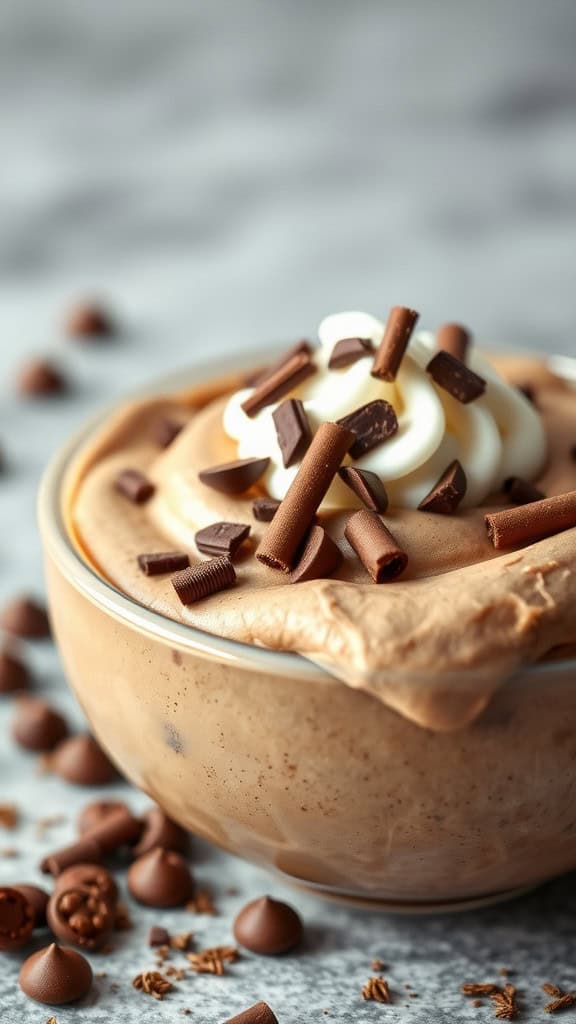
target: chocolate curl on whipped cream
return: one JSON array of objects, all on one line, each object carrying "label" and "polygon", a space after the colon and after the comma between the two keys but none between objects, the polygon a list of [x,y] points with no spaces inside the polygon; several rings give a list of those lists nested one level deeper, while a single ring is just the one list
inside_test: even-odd
[{"label": "chocolate curl on whipped cream", "polygon": [[499,549],[519,546],[539,540],[576,526],[576,490],[567,493],[488,514],[484,518],[489,537],[495,548]]},{"label": "chocolate curl on whipped cream", "polygon": [[298,550],[325,495],[344,457],[356,439],[355,434],[336,423],[324,422],[318,429],[293,481],[279,507],[255,555],[262,564],[289,573],[294,563]]},{"label": "chocolate curl on whipped cream", "polygon": [[243,402],[241,407],[248,417],[254,416],[264,408],[282,398],[309,376],[315,372],[316,368],[308,352],[303,351],[296,353],[284,362],[260,383],[256,387],[250,396]]},{"label": "chocolate curl on whipped cream", "polygon": [[465,362],[467,353],[471,340],[471,336],[468,330],[458,323],[445,323],[437,330],[437,343],[438,349],[447,352],[462,362]]},{"label": "chocolate curl on whipped cream", "polygon": [[420,314],[415,311],[406,307],[396,306],[391,309],[385,328],[383,337],[376,354],[371,372],[373,377],[390,382],[395,380],[413,330]]}]

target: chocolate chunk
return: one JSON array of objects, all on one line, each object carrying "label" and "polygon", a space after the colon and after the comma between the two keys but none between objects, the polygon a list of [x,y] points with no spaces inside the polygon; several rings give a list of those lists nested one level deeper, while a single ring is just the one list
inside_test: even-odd
[{"label": "chocolate chunk", "polygon": [[154,576],[177,571],[188,567],[190,563],[188,554],[184,552],[170,551],[172,552],[148,553],[138,555],[137,560],[139,566],[143,573],[148,576]]},{"label": "chocolate chunk", "polygon": [[515,505],[522,505],[547,498],[544,493],[530,482],[518,477],[510,477],[504,483],[504,490],[510,502]]},{"label": "chocolate chunk", "polygon": [[339,475],[345,484],[352,490],[368,509],[382,513],[386,511],[388,504],[388,497],[382,481],[376,473],[350,466],[340,467]]},{"label": "chocolate chunk", "polygon": [[67,335],[78,340],[102,340],[111,337],[115,332],[115,325],[109,312],[102,306],[92,301],[87,301],[77,304],[67,315],[64,326]]},{"label": "chocolate chunk", "polygon": [[481,396],[485,392],[486,386],[485,380],[473,371],[462,362],[447,352],[439,351],[428,364],[426,369],[436,384],[462,403],[467,404]]},{"label": "chocolate chunk", "polygon": [[233,558],[241,544],[250,535],[250,525],[227,522],[217,522],[195,533],[195,544],[199,551],[208,555],[225,555],[229,558]]},{"label": "chocolate chunk", "polygon": [[179,434],[183,428],[184,424],[166,416],[158,420],[154,428],[154,438],[159,446],[163,448],[167,448]]},{"label": "chocolate chunk", "polygon": [[31,639],[44,638],[50,636],[50,625],[45,608],[34,599],[26,596],[18,596],[5,605],[0,613],[0,627],[8,632],[21,637]]},{"label": "chocolate chunk", "polygon": [[471,340],[470,332],[464,327],[457,323],[446,323],[438,329],[436,338],[438,349],[447,352],[464,363],[466,361],[466,357]]},{"label": "chocolate chunk", "polygon": [[229,1019],[224,1024],[278,1024],[277,1018],[267,1003],[263,1002],[259,1002]]},{"label": "chocolate chunk", "polygon": [[45,856],[40,863],[40,870],[45,874],[49,874],[56,877],[72,866],[84,863],[96,864],[102,861],[104,852],[97,841],[87,837],[84,837],[73,843]]},{"label": "chocolate chunk", "polygon": [[350,449],[350,456],[356,459],[392,437],[398,431],[398,422],[396,414],[392,406],[386,400],[374,400],[361,407],[338,421],[339,425],[353,432],[356,438]]},{"label": "chocolate chunk", "polygon": [[376,353],[371,373],[373,377],[391,382],[395,380],[413,330],[420,314],[415,311],[405,307],[396,306],[391,309],[382,340]]},{"label": "chocolate chunk", "polygon": [[458,460],[454,460],[449,465],[430,492],[422,500],[418,506],[419,510],[431,513],[449,515],[455,513],[466,492],[467,486],[466,474]]},{"label": "chocolate chunk", "polygon": [[342,555],[338,547],[321,526],[313,524],[308,535],[298,562],[290,575],[290,583],[297,583],[315,579],[321,579],[330,577],[340,564],[342,559]]},{"label": "chocolate chunk", "polygon": [[179,853],[156,847],[136,860],[128,870],[127,881],[129,892],[137,901],[146,905],[159,908],[180,906],[185,903],[193,896],[194,882],[187,863]]},{"label": "chocolate chunk", "polygon": [[356,337],[340,339],[334,347],[330,356],[328,364],[329,369],[338,369],[345,368],[355,363],[360,359],[373,354],[374,348],[371,339],[367,339]]},{"label": "chocolate chunk", "polygon": [[189,605],[218,592],[233,586],[236,581],[236,573],[230,560],[226,557],[222,556],[186,569],[172,577],[171,581],[182,604]]},{"label": "chocolate chunk", "polygon": [[282,454],[284,467],[288,467],[301,459],[311,443],[312,434],[309,422],[302,402],[297,399],[287,399],[273,411],[272,417],[275,425],[278,443]]},{"label": "chocolate chunk", "polygon": [[237,942],[252,952],[264,955],[276,955],[286,953],[301,943],[303,932],[302,921],[294,909],[286,903],[265,896],[249,903],[242,909],[234,920],[233,933]]},{"label": "chocolate chunk", "polygon": [[50,751],[68,735],[68,727],[64,717],[39,698],[26,697],[20,699],[17,706],[17,714],[12,726],[12,735],[18,745],[27,750],[39,752]]},{"label": "chocolate chunk", "polygon": [[31,936],[34,926],[34,911],[31,903],[25,895],[18,889],[3,885],[0,889],[0,951],[13,950],[25,944]]},{"label": "chocolate chunk", "polygon": [[56,889],[50,898],[47,910],[47,921],[52,932],[62,941],[89,950],[99,949],[106,944],[114,929],[115,919],[115,902],[108,902],[91,889],[76,886],[68,889]]},{"label": "chocolate chunk", "polygon": [[263,368],[256,372],[252,371],[245,381],[246,387],[257,387],[263,383],[271,377],[295,356],[303,354],[311,354],[314,348],[309,341],[302,339],[293,345],[271,364]]},{"label": "chocolate chunk", "polygon": [[29,670],[16,654],[9,647],[0,648],[0,695],[26,690],[30,687],[31,681]]},{"label": "chocolate chunk", "polygon": [[408,561],[408,557],[376,513],[368,510],[359,510],[348,519],[345,529],[345,536],[357,554],[374,581],[378,584],[392,582],[405,570]]},{"label": "chocolate chunk", "polygon": [[258,498],[253,501],[252,508],[253,515],[256,520],[262,522],[271,522],[281,502],[272,498]]},{"label": "chocolate chunk", "polygon": [[63,1005],[77,1000],[88,994],[92,984],[92,969],[83,955],[72,949],[65,948],[53,943],[35,953],[24,962],[19,975],[19,983],[24,994],[38,1002],[49,1005]]},{"label": "chocolate chunk", "polygon": [[81,889],[87,891],[97,898],[105,901],[112,906],[116,904],[119,896],[118,887],[113,877],[104,867],[99,864],[81,863],[68,867],[57,876],[53,893],[62,893],[72,889]]},{"label": "chocolate chunk", "polygon": [[251,394],[242,404],[241,408],[250,417],[255,415],[267,406],[278,401],[299,385],[299,384],[317,371],[309,353],[301,352],[292,356],[273,372],[268,375],[263,382],[258,385]]},{"label": "chocolate chunk", "polygon": [[46,924],[46,910],[49,899],[48,893],[38,886],[27,884],[18,884],[11,887],[21,893],[28,902],[32,908],[34,919],[34,929],[42,927]]},{"label": "chocolate chunk", "polygon": [[148,935],[148,945],[151,947],[166,946],[170,946],[170,934],[164,927],[158,926],[151,926]]},{"label": "chocolate chunk", "polygon": [[144,823],[142,835],[138,843],[134,848],[133,853],[135,857],[139,857],[157,847],[176,852],[184,853],[188,850],[190,839],[189,834],[179,825],[166,815],[158,805],[150,807],[144,817]]},{"label": "chocolate chunk", "polygon": [[252,458],[219,465],[201,470],[198,475],[202,483],[221,493],[231,495],[240,494],[246,491],[256,483],[267,470],[270,460],[266,458]]},{"label": "chocolate chunk", "polygon": [[296,475],[274,517],[257,551],[257,558],[264,564],[287,573],[292,567],[301,544],[310,527],[314,516],[326,493],[346,453],[355,439],[355,435],[340,425],[333,423],[322,423],[317,431]]},{"label": "chocolate chunk", "polygon": [[118,812],[129,814],[129,809],[125,802],[116,800],[96,800],[85,805],[78,818],[78,831],[81,836],[90,832],[96,827],[102,824],[109,817]]},{"label": "chocolate chunk", "polygon": [[136,469],[125,469],[118,474],[115,480],[114,485],[116,490],[134,504],[142,504],[148,501],[155,492],[155,486],[148,480],[146,476]]},{"label": "chocolate chunk", "polygon": [[114,781],[118,777],[115,769],[96,741],[91,735],[86,733],[71,737],[60,743],[51,756],[49,766],[59,777],[73,784],[86,786],[101,785]]},{"label": "chocolate chunk", "polygon": [[52,397],[60,395],[66,391],[68,387],[66,379],[59,369],[47,360],[38,358],[31,360],[22,367],[17,378],[17,389],[21,395],[28,397]]},{"label": "chocolate chunk", "polygon": [[498,549],[520,546],[558,533],[576,526],[576,490],[563,494],[496,512],[488,514],[484,517],[488,534],[494,546]]}]

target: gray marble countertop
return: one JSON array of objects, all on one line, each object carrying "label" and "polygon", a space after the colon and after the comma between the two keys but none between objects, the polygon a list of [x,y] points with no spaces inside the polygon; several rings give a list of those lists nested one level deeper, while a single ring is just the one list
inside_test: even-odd
[{"label": "gray marble countertop", "polygon": [[[297,3],[216,0],[204,5],[165,0],[160,4],[21,0],[1,5],[0,106],[0,439],[9,467],[0,481],[0,601],[16,590],[43,591],[42,569],[33,502],[39,476],[51,452],[94,408],[160,372],[186,366],[197,359],[311,333],[325,312],[363,307],[379,315],[395,302],[415,305],[426,325],[461,318],[482,338],[505,345],[574,353],[576,9],[572,0],[489,0],[481,5],[370,0]],[[477,1010],[458,993],[462,980],[491,980],[501,966],[515,970],[524,1021],[544,1020],[542,981],[576,988],[574,956],[575,878],[565,878],[511,904],[465,915],[411,919],[355,911],[288,890],[259,870],[198,844],[194,860],[199,883],[213,887],[221,915],[191,921],[201,945],[229,941],[231,917],[244,901],[267,891],[286,896],[301,910],[307,924],[307,954],[266,961],[247,954],[224,979],[192,977],[160,1004],[131,990],[132,975],[153,962],[144,937],[157,913],[134,909],[135,930],[120,936],[114,957],[92,957],[95,969],[106,971],[87,1003],[54,1012],[59,1024],[180,1020],[187,1005],[198,1024],[222,1020],[262,997],[269,1001],[282,1024],[315,1020],[444,1022],[493,1019],[490,1005]],[[0,703],[0,801],[14,801],[24,812],[16,833],[0,833],[0,846],[16,846],[19,857],[0,859],[0,881],[37,879],[39,854],[71,835],[73,820],[88,795],[37,773],[36,761],[15,750],[7,738],[11,703]],[[61,340],[60,321],[71,299],[88,294],[103,295],[120,317],[122,336],[105,348],[74,346]],[[70,396],[59,402],[20,402],[10,383],[28,353],[46,353],[60,362],[74,384]],[[43,1024],[51,1013],[21,996],[16,981],[20,956],[7,955],[0,964],[1,1024]],[[52,646],[38,643],[28,651],[41,691],[79,720]],[[391,1007],[361,1002],[360,991],[373,956],[383,959],[396,1000]],[[63,812],[68,819],[40,841],[34,820]],[[189,914],[162,915],[173,929],[185,930]],[[132,791],[135,808],[145,799]]]}]

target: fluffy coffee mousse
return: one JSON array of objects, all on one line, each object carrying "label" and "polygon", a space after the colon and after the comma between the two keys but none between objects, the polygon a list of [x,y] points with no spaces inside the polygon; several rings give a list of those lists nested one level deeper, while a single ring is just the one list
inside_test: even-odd
[{"label": "fluffy coffee mousse", "polygon": [[386,323],[362,312],[330,315],[319,326],[319,345],[301,341],[265,370],[249,378],[229,377],[180,394],[125,404],[86,444],[67,473],[64,509],[71,536],[85,560],[116,588],[155,611],[211,633],[278,650],[299,652],[351,686],[362,688],[416,722],[433,729],[455,729],[475,719],[512,671],[574,641],[576,526],[576,414],[572,387],[549,371],[544,361],[519,355],[491,357],[478,350],[464,326],[447,323],[435,333],[415,330],[417,313],[394,306]]}]

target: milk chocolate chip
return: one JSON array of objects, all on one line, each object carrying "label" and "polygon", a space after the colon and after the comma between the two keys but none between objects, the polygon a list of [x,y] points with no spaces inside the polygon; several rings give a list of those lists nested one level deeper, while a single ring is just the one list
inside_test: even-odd
[{"label": "milk chocolate chip", "polygon": [[64,717],[39,698],[25,697],[18,701],[16,717],[12,726],[12,735],[18,745],[27,750],[38,752],[46,752],[54,749],[68,734],[68,727]]},{"label": "milk chocolate chip", "polygon": [[30,998],[42,1003],[52,1005],[62,1005],[78,1000],[87,994],[92,985],[92,970],[87,960],[79,953],[74,950],[53,944],[35,953],[24,962],[20,972],[19,981],[22,991]]},{"label": "milk chocolate chip", "polygon": [[59,777],[73,784],[89,786],[96,785],[103,785],[117,779],[117,774],[114,767],[91,735],[86,733],[75,736],[65,740],[57,746],[50,759],[50,767]]},{"label": "milk chocolate chip", "polygon": [[30,639],[44,638],[50,636],[50,627],[48,618],[45,608],[33,598],[24,595],[16,597],[4,606],[0,614],[0,627],[8,632],[18,636]]},{"label": "milk chocolate chip", "polygon": [[186,861],[180,854],[157,847],[134,861],[128,872],[127,881],[129,892],[139,902],[152,907],[174,907],[182,905],[191,898],[194,890],[194,883]]},{"label": "milk chocolate chip", "polygon": [[253,952],[264,955],[278,955],[284,953],[298,945],[302,941],[303,930],[302,921],[294,909],[286,903],[265,896],[247,904],[238,914],[233,925],[233,933],[238,943]]}]

